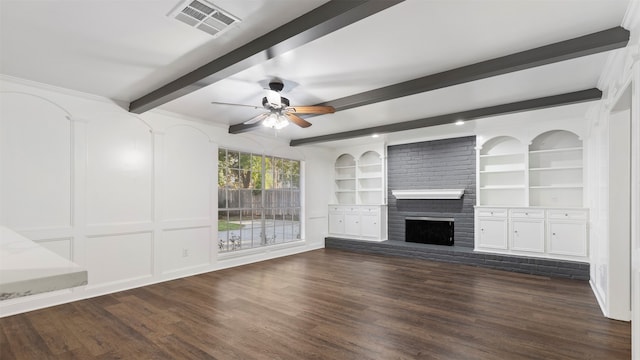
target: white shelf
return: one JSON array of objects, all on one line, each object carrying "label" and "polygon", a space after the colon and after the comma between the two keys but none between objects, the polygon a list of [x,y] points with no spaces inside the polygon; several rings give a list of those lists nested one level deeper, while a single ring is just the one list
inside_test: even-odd
[{"label": "white shelf", "polygon": [[357,166],[361,168],[364,167],[380,167],[381,165],[381,163],[371,163],[367,164],[360,164]]},{"label": "white shelf", "polygon": [[504,153],[502,154],[482,154],[481,153],[480,158],[490,158],[509,157],[519,157],[523,155],[520,153]]},{"label": "white shelf", "polygon": [[398,199],[460,199],[464,193],[464,189],[418,189],[414,190],[410,189],[408,190],[392,190],[392,195]]},{"label": "white shelf", "polygon": [[546,185],[534,186],[530,186],[531,189],[568,189],[579,188],[583,188],[583,184],[567,184],[565,185]]},{"label": "white shelf", "polygon": [[569,148],[565,148],[551,149],[531,150],[528,152],[531,154],[555,153],[568,152],[572,152],[581,151],[584,149],[581,147],[573,147]]},{"label": "white shelf", "polygon": [[479,188],[482,190],[493,190],[512,189],[523,189],[527,188],[523,185],[509,185],[499,186],[495,185],[497,186],[484,186]]},{"label": "white shelf", "polygon": [[335,181],[354,181],[357,179],[354,177],[345,177],[341,178],[335,178]]},{"label": "white shelf", "polygon": [[524,172],[525,170],[523,167],[522,169],[518,169],[508,170],[510,169],[504,170],[487,170],[481,171],[478,173],[482,174],[501,173],[517,173]]},{"label": "white shelf", "polygon": [[528,169],[531,171],[549,171],[568,170],[581,170],[584,168],[581,166],[559,166],[557,167],[546,167],[536,168],[532,168]]},{"label": "white shelf", "polygon": [[368,188],[364,189],[363,188],[359,189],[359,191],[364,192],[379,192],[383,190],[384,189],[378,188]]},{"label": "white shelf", "polygon": [[352,165],[348,166],[335,166],[335,169],[355,169],[356,167],[355,165]]}]

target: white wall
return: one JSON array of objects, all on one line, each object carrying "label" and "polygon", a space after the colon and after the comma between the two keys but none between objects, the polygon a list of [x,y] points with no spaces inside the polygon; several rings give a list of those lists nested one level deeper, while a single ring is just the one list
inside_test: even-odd
[{"label": "white wall", "polygon": [[591,208],[591,284],[603,312],[608,317],[623,320],[632,320],[632,351],[634,360],[640,358],[640,176],[640,2],[631,2],[622,24],[631,34],[628,46],[611,54],[598,84],[603,93],[603,101],[591,111],[589,138],[590,149],[588,159],[591,170],[589,174],[589,191],[593,194],[588,203]]},{"label": "white wall", "polygon": [[[331,174],[333,159],[329,151],[311,147],[291,148],[285,141],[247,134],[230,136],[225,128],[157,111],[138,115],[131,114],[106,99],[3,76],[0,81],[0,223],[87,268],[89,276],[88,286],[4,301],[0,302],[0,317],[6,315],[190,275],[323,247],[327,229],[327,205],[331,192],[327,174]],[[217,147],[224,147],[303,160],[303,240],[262,249],[253,249],[231,254],[218,254],[217,247]]]}]

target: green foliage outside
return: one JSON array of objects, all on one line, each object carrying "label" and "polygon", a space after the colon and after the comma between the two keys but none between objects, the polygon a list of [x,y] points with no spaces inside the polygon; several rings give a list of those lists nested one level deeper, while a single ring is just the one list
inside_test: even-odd
[{"label": "green foliage outside", "polygon": [[[218,187],[230,189],[252,189],[257,190],[264,189],[287,188],[299,188],[300,176],[300,163],[299,161],[239,152],[225,149],[219,149],[218,160]],[[264,160],[264,180],[262,174],[263,162]]]},{"label": "green foliage outside", "polygon": [[242,229],[243,225],[234,223],[224,220],[218,220],[218,230],[219,232],[223,231],[236,230]]}]

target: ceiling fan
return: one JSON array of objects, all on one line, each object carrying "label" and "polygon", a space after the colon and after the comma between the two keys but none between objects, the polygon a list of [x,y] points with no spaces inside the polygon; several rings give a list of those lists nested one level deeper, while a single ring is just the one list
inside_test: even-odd
[{"label": "ceiling fan", "polygon": [[278,80],[274,80],[269,83],[269,91],[268,89],[266,95],[262,100],[262,108],[257,106],[218,102],[211,102],[215,104],[251,107],[257,109],[266,109],[267,111],[256,116],[242,123],[246,125],[255,124],[262,122],[264,126],[276,129],[281,129],[285,127],[291,122],[303,128],[311,126],[311,123],[298,116],[298,114],[326,114],[335,112],[335,108],[331,106],[291,106],[288,99],[279,95],[284,87],[284,83]]}]

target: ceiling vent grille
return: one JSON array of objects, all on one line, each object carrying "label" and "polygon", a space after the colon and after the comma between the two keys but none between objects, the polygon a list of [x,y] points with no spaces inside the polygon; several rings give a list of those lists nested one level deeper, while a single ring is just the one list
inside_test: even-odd
[{"label": "ceiling vent grille", "polygon": [[218,36],[232,25],[240,22],[240,19],[209,2],[204,0],[186,0],[188,1],[179,3],[169,15],[170,16],[190,26],[203,31],[213,36]]}]

